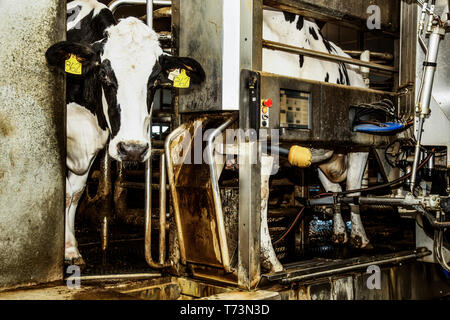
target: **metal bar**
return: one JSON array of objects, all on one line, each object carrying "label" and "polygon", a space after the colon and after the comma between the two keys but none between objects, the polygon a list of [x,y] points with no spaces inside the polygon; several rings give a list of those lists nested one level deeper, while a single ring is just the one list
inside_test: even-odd
[{"label": "metal bar", "polygon": [[160,204],[160,228],[159,233],[160,231],[159,242],[159,261],[161,265],[165,263],[166,247],[166,174],[165,155],[161,153],[160,162],[160,199],[159,197]]},{"label": "metal bar", "polygon": [[130,279],[141,279],[159,277],[162,275],[159,273],[137,273],[135,274],[125,274],[103,275],[93,275],[89,276],[71,277],[71,280],[92,281],[93,280],[109,280]]},{"label": "metal bar", "polygon": [[[120,187],[124,188],[139,189],[145,189],[145,186],[146,184],[142,182],[122,182],[120,185]],[[154,184],[153,182],[152,186],[152,190],[160,190],[160,185],[158,184]],[[166,191],[168,187],[166,185]]]},{"label": "metal bar", "polygon": [[[420,248],[413,251],[409,251],[386,255],[363,258],[356,258],[335,262],[331,262],[322,266],[309,268],[303,267],[297,271],[295,270],[289,270],[274,274],[268,275],[263,275],[270,281],[281,281],[282,284],[288,284],[293,282],[309,280],[313,278],[326,277],[350,271],[361,269],[375,264],[378,265],[403,262],[407,260],[418,259],[431,254],[431,251],[424,248]],[[314,269],[319,269],[318,271],[314,271]]]},{"label": "metal bar", "polygon": [[[147,0],[115,0],[110,2],[108,6],[110,10],[114,13],[117,9],[119,7],[123,5],[143,5],[147,4]],[[167,1],[161,0],[153,0],[153,5],[167,6],[171,6],[172,5],[172,1],[168,0]]]},{"label": "metal bar", "polygon": [[[153,268],[164,268],[170,266],[170,263],[158,263],[154,262],[151,252],[151,210],[152,204],[151,195],[152,197],[151,165],[152,157],[151,159],[151,155],[146,162],[145,179],[145,258],[148,265]],[[166,231],[165,230],[160,230],[160,234]],[[151,129],[151,121],[149,125]],[[161,248],[161,242],[160,244],[160,250]]]},{"label": "metal bar", "polygon": [[[383,60],[390,61],[394,59],[394,57],[392,54],[379,52],[374,52],[370,51],[370,55],[371,57]],[[359,56],[365,51],[357,50],[344,50],[345,53],[350,55]]]},{"label": "metal bar", "polygon": [[220,246],[221,250],[222,260],[223,265],[226,272],[231,272],[230,259],[228,249],[225,226],[220,193],[219,184],[219,178],[216,171],[214,157],[214,139],[236,120],[236,115],[234,115],[211,133],[208,139],[208,145],[207,154],[210,171],[211,181],[211,185],[216,214],[217,226]]},{"label": "metal bar", "polygon": [[186,257],[185,248],[182,230],[181,218],[181,214],[179,210],[178,202],[178,198],[176,190],[174,174],[173,169],[172,158],[170,150],[170,143],[177,137],[186,129],[185,125],[182,125],[170,133],[167,137],[164,145],[167,164],[167,171],[169,183],[171,191],[172,198],[175,217],[177,228],[178,239],[180,254],[180,260],[182,264],[186,264]]},{"label": "metal bar", "polygon": [[148,27],[153,28],[153,0],[147,0],[146,3],[146,21]]},{"label": "metal bar", "polygon": [[361,60],[344,57],[322,52],[288,45],[282,43],[265,40],[262,40],[263,47],[274,50],[284,51],[289,53],[300,54],[311,57],[337,62],[341,62],[370,68],[394,73],[398,72],[398,69],[388,66],[381,65],[379,64],[361,61]]}]

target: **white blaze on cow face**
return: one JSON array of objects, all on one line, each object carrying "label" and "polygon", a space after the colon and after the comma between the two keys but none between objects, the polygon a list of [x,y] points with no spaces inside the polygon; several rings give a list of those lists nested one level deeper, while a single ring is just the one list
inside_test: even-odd
[{"label": "white blaze on cow face", "polygon": [[111,90],[103,85],[102,96],[103,110],[109,127],[111,131],[111,139],[109,145],[109,155],[118,160],[144,161],[150,156],[149,120],[151,115],[151,107],[148,103],[149,78],[160,56],[163,52],[159,44],[157,34],[138,19],[130,17],[107,29],[108,38],[104,46],[101,58],[102,65],[108,65],[113,74],[107,74],[107,77],[114,77],[115,87]]}]

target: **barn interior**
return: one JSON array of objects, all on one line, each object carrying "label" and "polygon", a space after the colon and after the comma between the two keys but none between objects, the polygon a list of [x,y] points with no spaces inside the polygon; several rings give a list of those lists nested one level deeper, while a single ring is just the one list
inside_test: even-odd
[{"label": "barn interior", "polygon": [[[63,298],[175,300],[194,299],[284,299],[288,300],[449,299],[450,293],[448,212],[450,207],[449,104],[446,79],[450,70],[447,64],[449,4],[446,0],[429,1],[413,0],[382,1],[268,0],[218,1],[198,0],[147,1],[101,0],[114,14],[117,19],[134,16],[153,26],[165,51],[169,54],[196,58],[208,73],[205,85],[195,92],[168,86],[160,89],[155,98],[151,127],[152,157],[145,163],[118,163],[103,150],[96,158],[78,208],[75,225],[79,249],[84,259],[80,279],[87,289],[74,295],[67,293]],[[363,89],[283,76],[262,71],[262,49],[278,50],[333,61],[352,63],[362,69],[368,89]],[[262,33],[263,10],[283,11],[314,19],[325,38],[342,48],[351,58],[344,60],[265,40]],[[0,265],[6,272],[0,278],[0,298],[33,297],[32,290],[44,290],[45,296],[61,298],[54,291],[56,281],[66,281],[71,275],[63,261],[64,256],[59,247],[46,254],[61,253],[48,274],[26,270],[26,276],[9,276],[14,268],[4,260]],[[319,166],[333,155],[333,150],[370,152],[359,191],[355,192],[331,192],[322,185],[318,175]],[[346,243],[337,243],[333,231],[333,216],[340,211],[349,235],[352,225],[350,209],[358,204],[369,244],[363,248]],[[189,156],[197,134],[204,134],[209,128],[215,131],[199,142],[212,163],[176,162],[187,156],[178,152],[187,140]],[[312,165],[295,165],[288,154],[297,146],[313,150],[324,150],[329,152]],[[217,141],[229,128],[255,131],[256,138],[251,135],[229,145]],[[382,290],[367,288],[368,266],[377,266],[381,272]],[[437,67],[433,92],[422,93],[429,80],[421,80],[426,66]],[[440,36],[438,59],[422,67],[429,57],[424,51],[436,50],[430,44],[435,34]],[[421,95],[432,94],[431,115],[417,108]],[[265,154],[273,156],[277,170],[267,179]],[[65,7],[54,15],[57,23],[64,25]],[[374,14],[380,26],[369,28],[368,18]],[[372,131],[374,123],[386,129],[381,133]],[[230,149],[231,158],[223,164],[225,149]],[[401,129],[388,130],[391,122],[401,125]],[[299,103],[302,107],[293,112],[290,103]],[[270,100],[270,113],[261,111]],[[424,30],[418,33],[422,21],[426,21]],[[347,190],[345,180],[340,180],[343,190]],[[206,148],[214,144],[216,153]],[[192,19],[200,11],[203,17]]]}]

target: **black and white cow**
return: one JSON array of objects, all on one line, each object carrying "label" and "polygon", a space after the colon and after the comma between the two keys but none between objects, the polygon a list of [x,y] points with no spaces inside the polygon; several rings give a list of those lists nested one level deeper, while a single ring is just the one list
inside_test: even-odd
[{"label": "black and white cow", "polygon": [[[367,87],[358,67],[341,63],[332,62],[273,50],[263,49],[263,71],[312,80],[359,87]],[[264,10],[263,19],[263,35],[264,39],[313,50],[349,57],[341,48],[324,38],[316,23],[301,16],[289,13],[269,10]],[[350,152],[345,156],[333,158],[333,162],[320,166],[319,177],[326,191],[337,192],[343,191],[337,180],[330,177],[330,171],[338,172],[346,182],[346,186],[348,190],[360,189],[368,157],[368,152]],[[351,204],[351,242],[357,247],[365,247],[369,243],[359,213],[359,206]],[[348,242],[345,224],[339,212],[334,214],[334,238],[336,242]],[[339,163],[339,159],[344,160]]]},{"label": "black and white cow", "polygon": [[202,83],[205,78],[204,70],[194,59],[175,57],[164,54],[159,44],[157,34],[141,21],[133,17],[126,18],[117,23],[108,8],[95,0],[77,0],[67,4],[68,22],[67,41],[56,43],[46,51],[48,64],[64,71],[66,60],[73,54],[81,64],[82,75],[67,74],[67,161],[68,174],[66,180],[66,216],[65,259],[73,263],[83,263],[74,234],[74,224],[77,205],[84,190],[90,168],[98,152],[108,145],[109,156],[118,161],[144,162],[151,156],[149,126],[155,91],[162,82],[167,83],[169,73],[185,70],[194,85]]}]

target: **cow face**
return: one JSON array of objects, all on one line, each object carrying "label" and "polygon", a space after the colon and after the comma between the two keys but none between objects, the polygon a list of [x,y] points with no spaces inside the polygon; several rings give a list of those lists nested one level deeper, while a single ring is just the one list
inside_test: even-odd
[{"label": "cow face", "polygon": [[97,97],[110,132],[109,153],[111,157],[119,161],[132,161],[143,162],[151,155],[149,126],[154,95],[157,88],[163,83],[171,83],[174,75],[185,74],[189,77],[192,84],[201,84],[205,78],[205,73],[199,63],[190,58],[175,57],[164,54],[158,42],[157,34],[138,19],[132,18],[127,18],[106,30],[106,38],[91,45],[69,42],[59,42],[47,50],[46,56],[49,64],[65,69],[65,66],[70,59],[76,64],[75,59],[81,64],[81,75],[69,74],[69,77],[84,77],[84,87],[94,88],[92,94]]}]

